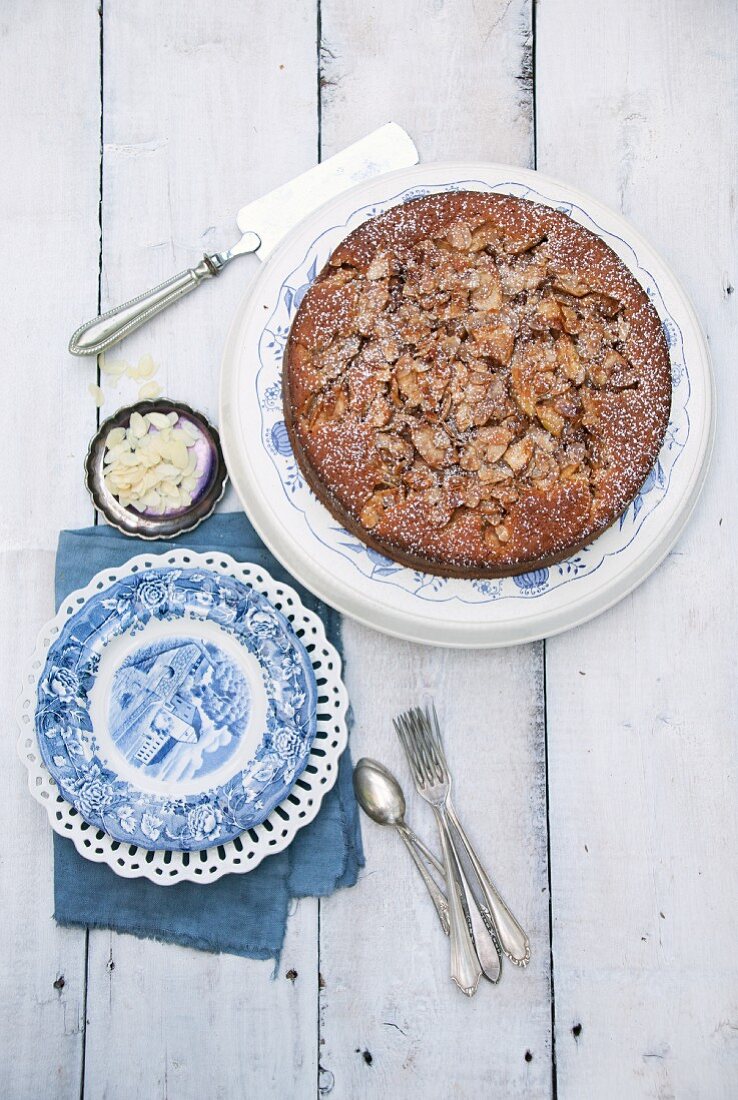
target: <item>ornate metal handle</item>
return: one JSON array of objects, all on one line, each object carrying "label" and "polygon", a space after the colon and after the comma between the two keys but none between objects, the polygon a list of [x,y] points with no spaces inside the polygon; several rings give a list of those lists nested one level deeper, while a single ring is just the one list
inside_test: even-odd
[{"label": "ornate metal handle", "polygon": [[454,850],[447,824],[442,810],[434,805],[434,809],[442,847],[446,880],[451,946],[451,978],[469,998],[477,991],[479,980],[483,973],[461,900],[462,886],[462,872]]},{"label": "ornate metal handle", "polygon": [[399,825],[397,828],[426,886],[437,912],[444,934],[449,935],[450,931],[448,915],[448,904],[446,898],[430,874],[419,851],[414,843],[412,831]]},{"label": "ornate metal handle", "polygon": [[[497,941],[496,934],[492,922],[470,888],[458,850],[454,840],[453,831],[448,830],[458,869],[462,904],[466,914],[467,922],[484,976],[495,985],[500,979],[502,970],[502,953]],[[446,824],[448,828],[448,818]]]},{"label": "ornate metal handle", "polygon": [[489,981],[495,984],[500,980],[502,969],[502,954],[490,929],[484,919],[462,870],[461,876],[464,904],[468,918],[468,922],[481,967],[484,975]]},{"label": "ornate metal handle", "polygon": [[488,877],[462,827],[452,803],[448,798],[446,806],[449,818],[468,856],[493,921],[502,950],[511,962],[518,966],[526,966],[530,960],[530,944],[527,936]]},{"label": "ornate metal handle", "polygon": [[80,326],[73,335],[69,344],[69,351],[77,356],[96,355],[108,349],[154,316],[197,287],[201,282],[218,274],[224,265],[221,259],[221,254],[203,256],[202,261],[195,267],[183,271],[141,295]]},{"label": "ornate metal handle", "polygon": [[[461,868],[462,899],[467,912],[469,926],[483,972],[486,978],[495,984],[499,980],[501,975],[501,952],[496,940],[491,921],[485,922],[483,911],[476,901]],[[431,866],[439,874],[444,875],[444,868],[426,846],[408,825],[398,826],[424,879],[434,901],[445,934],[449,935],[448,904],[445,895],[439,890],[435,881],[427,872],[427,866]],[[457,862],[461,865],[457,853]],[[413,851],[410,844],[417,850]],[[424,860],[425,864],[418,860]]]},{"label": "ornate metal handle", "polygon": [[435,856],[414,831],[404,820],[401,826],[397,826],[403,830],[412,842],[414,846],[429,866],[433,868],[441,878],[445,880],[445,870],[443,865]]}]

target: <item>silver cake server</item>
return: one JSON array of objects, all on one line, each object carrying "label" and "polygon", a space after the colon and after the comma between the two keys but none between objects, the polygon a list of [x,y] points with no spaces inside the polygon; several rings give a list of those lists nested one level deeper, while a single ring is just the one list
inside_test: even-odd
[{"label": "silver cake server", "polygon": [[199,264],[176,275],[149,291],[86,323],[76,330],[70,341],[69,350],[74,355],[96,355],[114,345],[149,319],[194,289],[204,280],[219,274],[235,256],[254,252],[261,260],[266,259],[286,233],[311,212],[336,195],[357,183],[386,172],[416,164],[420,157],[410,137],[398,124],[390,122],[339,153],[241,209],[236,218],[242,237],[232,248],[222,252],[204,255]]}]

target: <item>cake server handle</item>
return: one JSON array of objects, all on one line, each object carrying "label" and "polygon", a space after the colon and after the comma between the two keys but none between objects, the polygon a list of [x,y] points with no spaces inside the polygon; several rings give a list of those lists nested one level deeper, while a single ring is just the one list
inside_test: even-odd
[{"label": "cake server handle", "polygon": [[200,263],[175,275],[146,292],[80,326],[71,337],[68,351],[77,356],[96,355],[107,350],[149,320],[196,288],[204,281],[217,275],[235,255],[257,250],[261,242],[257,233],[245,235],[234,249],[219,253],[204,255]]}]

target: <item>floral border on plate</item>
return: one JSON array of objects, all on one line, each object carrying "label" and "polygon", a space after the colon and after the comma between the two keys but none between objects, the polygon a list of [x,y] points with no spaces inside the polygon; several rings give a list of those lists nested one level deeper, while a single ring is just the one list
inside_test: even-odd
[{"label": "floral border on plate", "polygon": [[[339,554],[370,580],[398,587],[425,601],[476,604],[512,599],[532,599],[594,573],[608,560],[629,547],[648,518],[654,514],[667,495],[673,470],[688,440],[690,430],[689,407],[691,384],[685,358],[681,328],[666,307],[659,285],[652,273],[640,262],[635,248],[624,238],[602,227],[580,204],[552,199],[529,185],[509,180],[491,184],[480,180],[470,179],[446,183],[408,187],[383,201],[366,204],[354,209],[343,223],[326,228],[311,242],[299,264],[282,281],[276,304],[262,328],[258,344],[259,366],[254,380],[260,413],[262,444],[277,473],[284,495],[295,511],[303,516],[313,536],[332,552]],[[660,316],[670,356],[673,388],[671,413],[662,451],[640,490],[618,521],[594,542],[559,564],[503,579],[462,581],[409,569],[373,550],[333,521],[323,533],[311,521],[311,508],[314,498],[295,461],[283,417],[281,376],[282,358],[292,320],[308,288],[327,261],[337,242],[366,220],[395,205],[439,191],[469,189],[515,194],[522,198],[531,197],[566,214],[607,241],[638,279]]]}]

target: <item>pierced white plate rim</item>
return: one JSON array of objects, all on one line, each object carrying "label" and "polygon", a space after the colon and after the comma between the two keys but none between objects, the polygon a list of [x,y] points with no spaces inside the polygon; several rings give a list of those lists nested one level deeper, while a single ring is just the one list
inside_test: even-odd
[{"label": "pierced white plate rim", "polygon": [[[678,539],[698,499],[709,464],[714,432],[713,379],[708,349],[692,307],[671,271],[637,231],[620,215],[569,185],[529,170],[494,164],[457,163],[414,166],[364,182],[330,201],[286,235],[240,302],[225,346],[221,384],[221,437],[233,483],[248,514],[264,541],[295,577],[336,609],[378,630],[412,641],[455,647],[496,647],[533,641],[574,627],[598,615],[627,595],[657,567]],[[572,216],[600,232],[644,284],[649,279],[659,299],[655,303],[663,319],[675,323],[680,345],[686,434],[670,464],[667,486],[659,485],[661,509],[645,510],[630,541],[618,548],[613,527],[584,552],[600,555],[596,567],[549,591],[534,588],[493,603],[467,604],[460,598],[438,599],[433,606],[409,593],[346,569],[340,558],[311,525],[318,515],[325,529],[327,512],[307,492],[305,509],[287,507],[285,486],[269,467],[274,464],[264,423],[264,386],[259,390],[259,376],[263,369],[262,346],[279,296],[296,290],[289,280],[323,244],[319,267],[338,241],[365,218],[410,196],[462,186],[525,195],[555,206],[570,206]],[[260,365],[256,375],[257,402],[248,381],[255,360]],[[570,569],[576,557],[558,567]],[[671,477],[680,457],[677,478]],[[517,606],[500,611],[505,603]],[[333,532],[342,532],[333,521]]]},{"label": "pierced white plate rim", "polygon": [[[22,692],[17,702],[16,717],[20,731],[16,750],[27,769],[29,791],[46,810],[53,831],[72,840],[82,857],[109,865],[121,877],[143,877],[163,886],[186,880],[206,885],[229,873],[248,873],[267,856],[286,850],[299,830],[316,818],[325,794],[336,784],[338,761],[348,742],[348,695],[341,676],[342,660],[334,646],[327,640],[322,620],[305,606],[293,587],[272,577],[266,568],[253,563],[242,563],[220,550],[201,552],[182,548],[159,554],[138,554],[122,565],[99,571],[85,587],[68,594],[56,615],[41,628],[32,657],[24,668]],[[73,806],[62,797],[52,776],[42,761],[33,720],[39,677],[45,665],[47,651],[68,618],[90,596],[99,594],[101,588],[146,569],[164,566],[193,566],[217,571],[246,583],[266,596],[285,616],[308,651],[318,686],[317,730],[306,765],[287,796],[261,824],[222,845],[194,851],[168,850],[149,851],[116,841],[100,829],[87,823]]]}]

